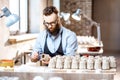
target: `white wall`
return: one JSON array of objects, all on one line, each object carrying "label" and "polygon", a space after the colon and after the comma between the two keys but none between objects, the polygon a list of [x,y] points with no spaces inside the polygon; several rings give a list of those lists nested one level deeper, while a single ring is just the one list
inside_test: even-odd
[{"label": "white wall", "polygon": [[30,4],[29,7],[29,20],[30,32],[34,33],[39,32],[44,29],[43,22],[43,17],[42,13],[44,8],[46,7],[46,0],[30,0],[29,3]]}]

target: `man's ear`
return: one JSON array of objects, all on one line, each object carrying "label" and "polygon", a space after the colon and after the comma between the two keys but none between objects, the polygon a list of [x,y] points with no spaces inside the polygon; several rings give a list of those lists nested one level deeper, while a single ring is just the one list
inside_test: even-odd
[{"label": "man's ear", "polygon": [[62,23],[61,25],[61,20],[59,16],[58,17],[58,23],[61,27]]}]

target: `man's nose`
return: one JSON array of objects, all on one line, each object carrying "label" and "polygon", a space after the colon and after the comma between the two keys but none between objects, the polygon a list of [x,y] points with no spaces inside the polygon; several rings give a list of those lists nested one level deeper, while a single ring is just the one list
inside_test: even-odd
[{"label": "man's nose", "polygon": [[49,28],[53,27],[49,24],[48,27]]}]

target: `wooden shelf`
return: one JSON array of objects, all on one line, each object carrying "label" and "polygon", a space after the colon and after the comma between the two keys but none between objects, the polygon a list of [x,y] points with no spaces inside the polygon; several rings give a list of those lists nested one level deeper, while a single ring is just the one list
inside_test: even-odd
[{"label": "wooden shelf", "polygon": [[21,34],[23,35],[10,36],[8,40],[10,44],[13,44],[26,41],[29,40],[36,39],[38,35],[39,34]]},{"label": "wooden shelf", "polygon": [[86,48],[78,48],[77,53],[78,54],[94,54],[92,55],[98,54],[102,54],[103,52],[103,48],[102,48],[98,51],[88,51],[88,49]]}]

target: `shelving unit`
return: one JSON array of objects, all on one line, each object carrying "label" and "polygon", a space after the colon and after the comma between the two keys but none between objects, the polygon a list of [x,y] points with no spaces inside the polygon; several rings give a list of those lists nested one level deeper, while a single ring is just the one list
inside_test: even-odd
[{"label": "shelving unit", "polygon": [[77,54],[83,55],[86,54],[95,55],[99,55],[103,54],[103,44],[101,40],[100,44],[97,39],[91,36],[77,36],[78,42],[78,47]]}]

